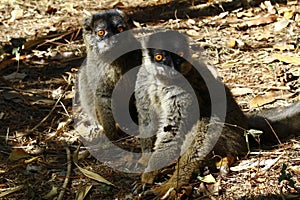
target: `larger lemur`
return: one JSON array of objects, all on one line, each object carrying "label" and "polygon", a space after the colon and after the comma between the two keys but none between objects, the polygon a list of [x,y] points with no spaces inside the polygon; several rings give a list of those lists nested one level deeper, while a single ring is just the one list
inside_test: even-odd
[{"label": "larger lemur", "polygon": [[[228,88],[221,82],[217,81],[203,63],[189,63],[186,59],[190,59],[190,55],[186,38],[181,34],[175,31],[166,31],[152,34],[143,46],[145,48],[143,54],[144,57],[143,64],[138,73],[135,92],[137,110],[139,114],[139,124],[141,137],[145,137],[150,139],[142,139],[142,145],[144,154],[148,154],[149,159],[145,162],[147,166],[142,176],[142,183],[147,183],[152,184],[161,167],[165,166],[178,159],[174,173],[168,182],[159,187],[155,188],[153,192],[163,194],[170,188],[180,187],[188,182],[193,172],[203,163],[206,158],[210,156],[212,151],[216,154],[222,156],[236,156],[247,151],[242,129],[235,127],[236,126],[247,129],[247,122],[246,118],[235,102]],[[212,99],[211,96],[214,89],[221,89],[215,92],[225,95],[215,95],[216,99]],[[213,105],[222,109],[222,105],[226,107],[223,114],[221,110],[213,109]],[[155,142],[153,147],[151,142],[154,137]],[[197,68],[193,67],[197,64]]]},{"label": "larger lemur", "polygon": [[[262,122],[260,117],[247,118],[237,105],[229,89],[221,82],[215,79],[204,63],[191,60],[186,37],[175,31],[167,31],[153,34],[143,41],[143,64],[138,73],[135,92],[136,103],[139,119],[139,127],[143,152],[145,157],[143,161],[146,166],[141,182],[152,184],[161,167],[165,166],[177,159],[176,168],[168,182],[150,191],[161,196],[171,188],[180,187],[188,182],[193,172],[204,165],[205,160],[214,155],[235,157],[241,155],[247,151],[244,133],[249,127],[260,129],[267,129],[267,123]],[[299,119],[300,103],[296,103],[293,107],[299,110],[285,109],[289,114],[280,111],[278,118],[267,115],[271,125],[275,126],[275,130],[282,132],[279,122],[288,125],[287,121],[294,117]],[[300,127],[294,124],[298,121],[294,119],[292,125],[299,134]],[[224,119],[222,111],[222,103],[226,107]],[[279,135],[285,137],[284,132]],[[212,95],[220,92],[220,95]],[[272,133],[267,131],[267,135]],[[220,110],[216,109],[220,106]]]}]

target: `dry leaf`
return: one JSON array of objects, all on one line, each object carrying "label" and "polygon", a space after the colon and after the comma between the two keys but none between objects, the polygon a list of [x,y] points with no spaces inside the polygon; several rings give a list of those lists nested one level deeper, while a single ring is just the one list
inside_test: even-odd
[{"label": "dry leaf", "polygon": [[193,29],[191,29],[187,31],[186,34],[192,37],[198,37],[202,34],[200,32]]},{"label": "dry leaf", "polygon": [[259,160],[256,159],[246,160],[241,161],[238,166],[231,167],[230,170],[235,172],[249,169],[254,168],[260,167],[261,169],[261,171],[266,171],[276,163],[282,156],[281,155],[276,158],[273,159]]},{"label": "dry leaf", "polygon": [[257,17],[253,19],[250,19],[244,22],[239,26],[243,27],[248,27],[262,25],[271,23],[276,21],[277,20],[277,16],[275,14],[271,14],[266,16],[261,17]]},{"label": "dry leaf", "polygon": [[295,94],[291,93],[283,93],[283,91],[270,91],[263,95],[258,95],[251,100],[249,104],[251,108],[256,108],[261,106],[272,102],[278,99],[286,99]]},{"label": "dry leaf", "polygon": [[292,171],[298,175],[300,175],[300,166],[293,166],[289,167]]},{"label": "dry leaf", "polygon": [[29,154],[27,153],[22,149],[18,149],[20,148],[16,149],[13,149],[11,153],[10,154],[8,159],[12,161],[16,161],[20,159],[29,157]]},{"label": "dry leaf", "polygon": [[87,185],[85,186],[80,188],[77,193],[76,196],[76,198],[74,199],[79,200],[83,200],[86,196],[92,187],[94,185]]},{"label": "dry leaf", "polygon": [[16,9],[11,12],[11,17],[9,21],[9,22],[13,22],[18,19],[21,19],[22,18],[24,13],[23,9]]},{"label": "dry leaf", "polygon": [[52,98],[55,99],[59,99],[62,94],[63,96],[64,91],[61,86],[59,87],[58,88],[53,90],[51,94]]},{"label": "dry leaf", "polygon": [[76,165],[81,172],[86,176],[89,178],[90,178],[99,182],[114,186],[114,184],[113,184],[98,174],[90,171],[83,168],[82,168],[76,164]]},{"label": "dry leaf", "polygon": [[256,108],[261,106],[275,101],[276,100],[275,95],[276,97],[276,93],[274,91],[270,91],[272,92],[269,92],[263,95],[258,95],[251,100],[249,104],[251,108]]},{"label": "dry leaf", "polygon": [[210,174],[203,177],[199,177],[198,175],[198,179],[203,182],[208,183],[216,183],[216,181],[214,177]]},{"label": "dry leaf", "polygon": [[54,198],[58,193],[58,187],[56,186],[52,186],[52,187],[51,191],[46,194],[43,198],[44,199],[54,199]]},{"label": "dry leaf", "polygon": [[74,10],[73,3],[71,3],[67,2],[69,3],[64,3],[63,8],[62,10],[67,12],[71,14],[79,12],[75,9]]},{"label": "dry leaf", "polygon": [[115,185],[113,184],[98,174],[95,173],[80,167],[78,164],[78,158],[79,146],[76,151],[75,151],[73,155],[73,159],[74,163],[83,174],[89,178],[90,178],[99,182],[103,183],[113,186]]},{"label": "dry leaf", "polygon": [[248,94],[252,94],[253,92],[253,90],[249,88],[235,88],[231,89],[232,94],[235,96],[240,96]]},{"label": "dry leaf", "polygon": [[297,64],[300,65],[300,57],[296,57],[288,56],[280,54],[274,54],[273,57],[274,57],[280,61],[287,63],[293,64]]},{"label": "dry leaf", "polygon": [[187,23],[192,24],[190,25],[195,25],[196,24],[195,20],[191,19],[188,19]]},{"label": "dry leaf", "polygon": [[287,27],[289,25],[290,21],[286,19],[282,19],[282,20],[275,23],[274,27],[274,31],[280,31]]},{"label": "dry leaf", "polygon": [[22,185],[12,188],[10,188],[5,191],[2,192],[1,190],[0,194],[0,198],[5,197],[5,196],[18,191],[22,189],[23,189],[24,185]]},{"label": "dry leaf", "polygon": [[276,49],[283,51],[286,50],[294,50],[295,49],[294,45],[289,44],[291,45],[284,43],[278,43],[274,45],[273,48]]},{"label": "dry leaf", "polygon": [[294,15],[294,11],[290,11],[292,10],[284,12],[284,18],[287,19],[292,19]]},{"label": "dry leaf", "polygon": [[125,3],[118,1],[120,2],[117,2],[113,4],[113,8],[122,7],[126,6],[123,4]]},{"label": "dry leaf", "polygon": [[138,28],[142,28],[142,25],[138,22],[133,20],[134,27],[135,26]]},{"label": "dry leaf", "polygon": [[226,46],[230,48],[234,48],[236,45],[236,40],[234,38],[230,38],[230,39],[226,41]]},{"label": "dry leaf", "polygon": [[265,1],[264,4],[266,7],[269,13],[274,13],[272,14],[276,13],[276,10],[272,4],[271,1]]}]

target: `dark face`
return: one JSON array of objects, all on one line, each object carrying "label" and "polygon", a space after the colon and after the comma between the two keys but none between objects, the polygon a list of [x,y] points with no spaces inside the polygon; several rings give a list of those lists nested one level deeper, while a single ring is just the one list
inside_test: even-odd
[{"label": "dark face", "polygon": [[187,40],[185,36],[175,31],[168,31],[164,32],[158,32],[151,35],[147,45],[150,47],[156,47],[154,48],[149,48],[149,55],[152,62],[159,65],[161,74],[165,70],[165,75],[176,76],[176,71],[183,75],[187,74],[191,68],[191,64],[184,58],[189,58],[190,56],[189,52],[189,48]]},{"label": "dark face", "polygon": [[187,73],[187,70],[189,69],[186,69],[188,61],[186,61],[183,57],[184,52],[179,52],[176,54],[165,50],[157,49],[149,49],[149,52],[151,59],[152,62],[170,67],[171,69],[183,74]]},{"label": "dark face", "polygon": [[118,41],[114,36],[127,30],[128,30],[128,26],[124,15],[122,12],[115,10],[110,10],[110,11],[98,13],[93,15],[85,20],[83,24],[84,28],[85,36],[85,41],[92,46],[97,45],[97,47],[100,51],[104,51],[108,48],[109,48],[116,45],[114,44],[118,43]]}]

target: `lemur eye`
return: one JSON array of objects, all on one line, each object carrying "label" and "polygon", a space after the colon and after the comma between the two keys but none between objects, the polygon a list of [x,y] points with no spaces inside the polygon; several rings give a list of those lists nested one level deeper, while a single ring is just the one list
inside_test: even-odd
[{"label": "lemur eye", "polygon": [[100,36],[101,37],[105,35],[105,30],[100,30],[97,32],[98,36]]},{"label": "lemur eye", "polygon": [[124,27],[120,26],[119,28],[118,26],[118,30],[120,33],[124,31]]},{"label": "lemur eye", "polygon": [[162,54],[159,54],[155,55],[155,61],[159,62],[162,61],[163,57],[163,55]]}]

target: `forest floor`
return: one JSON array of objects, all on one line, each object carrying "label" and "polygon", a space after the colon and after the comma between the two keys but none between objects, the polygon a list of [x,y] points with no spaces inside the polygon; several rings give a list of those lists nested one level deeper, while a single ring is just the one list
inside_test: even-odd
[{"label": "forest floor", "polygon": [[[77,73],[85,57],[85,47],[83,43],[81,24],[84,18],[94,13],[117,7],[127,13],[137,27],[155,28],[160,27],[173,29],[185,34],[189,37],[194,58],[201,58],[209,65],[215,67],[218,76],[231,90],[243,112],[253,112],[275,107],[284,107],[299,100],[300,52],[300,1],[291,1],[272,4],[268,1],[254,1],[256,5],[240,3],[248,1],[213,0],[177,1],[166,0],[134,1],[125,0],[81,1],[65,0],[45,1],[0,0],[0,139],[0,199],[84,199],[134,199],[131,186],[140,179],[140,174],[132,174],[116,170],[88,155],[86,149],[81,144],[80,137],[75,128],[73,102]],[[220,176],[219,171],[212,171],[210,179],[201,181],[194,178],[186,189],[189,199],[300,199],[300,138],[293,138],[268,150],[260,149],[237,161],[226,176]],[[100,175],[114,185],[105,184],[96,174]]]}]

